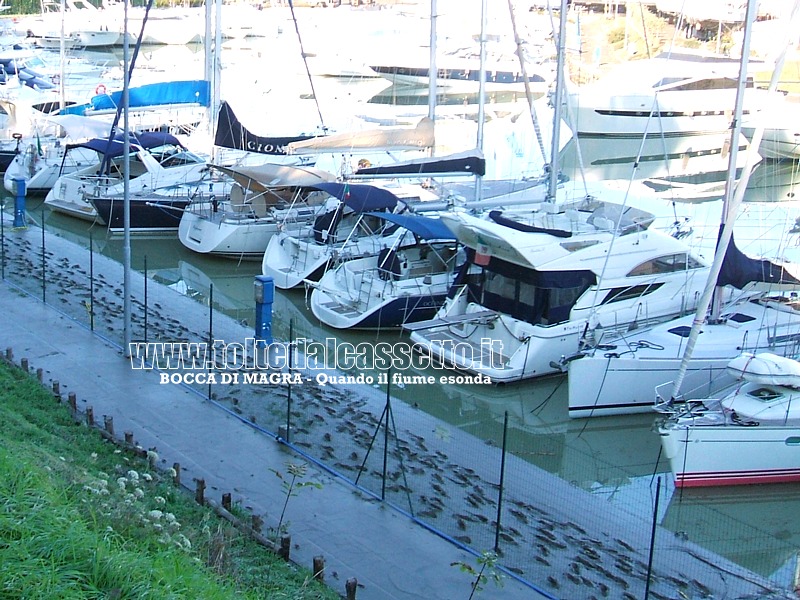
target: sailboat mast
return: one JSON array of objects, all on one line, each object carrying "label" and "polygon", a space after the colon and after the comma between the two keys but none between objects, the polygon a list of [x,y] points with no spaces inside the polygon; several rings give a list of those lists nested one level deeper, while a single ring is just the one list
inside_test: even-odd
[{"label": "sailboat mast", "polygon": [[59,107],[62,112],[66,105],[65,88],[65,59],[66,53],[65,30],[65,13],[66,9],[65,0],[60,0],[60,6],[61,16],[60,23],[60,34],[59,55],[60,59],[59,64],[59,95],[60,103]]},{"label": "sailboat mast", "polygon": [[[479,47],[479,88],[477,126],[477,138],[476,145],[479,151],[483,152],[484,138],[486,71],[486,40],[487,18],[487,0],[482,0],[481,5],[481,19]],[[482,199],[482,177],[477,174],[475,185],[475,201],[479,203]]]},{"label": "sailboat mast", "polygon": [[435,118],[437,98],[437,81],[438,77],[437,64],[437,21],[438,17],[437,8],[437,0],[431,0],[430,17],[430,43],[429,64],[428,107],[428,117],[435,122]]},{"label": "sailboat mast", "polygon": [[[698,303],[678,374],[673,384],[672,400],[677,398],[688,369],[688,363],[693,353],[695,345],[716,289],[715,284],[721,270],[727,248],[732,237],[734,218],[745,189],[736,190],[736,158],[742,118],[744,96],[747,79],[747,67],[750,51],[751,26],[756,16],[757,4],[756,0],[748,0],[743,33],[739,74],[731,136],[731,147],[722,214],[722,225],[716,248],[714,259],[710,271],[707,285]],[[738,191],[734,198],[734,190]]]},{"label": "sailboat mast", "polygon": [[564,68],[566,48],[566,28],[568,5],[568,0],[561,0],[559,22],[559,30],[557,34],[557,56],[553,127],[552,136],[548,192],[547,197],[551,202],[555,199],[558,182],[558,156],[560,145],[560,138],[561,117],[563,101],[564,73]]},{"label": "sailboat mast", "polygon": [[[131,273],[130,190],[130,140],[129,117],[129,94],[130,76],[128,34],[128,14],[129,0],[124,0],[123,27],[123,84],[121,108],[123,117],[123,226],[124,230],[123,253],[123,289],[124,297],[123,304],[124,356],[129,357],[132,338],[131,325],[131,291],[130,287]],[[112,137],[115,131],[112,126]]]}]

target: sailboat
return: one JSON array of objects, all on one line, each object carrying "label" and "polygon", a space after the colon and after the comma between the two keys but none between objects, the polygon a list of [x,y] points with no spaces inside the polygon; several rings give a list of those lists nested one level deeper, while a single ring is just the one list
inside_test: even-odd
[{"label": "sailboat", "polygon": [[[613,341],[597,336],[589,339],[577,353],[565,355],[562,363],[568,372],[569,386],[569,414],[575,418],[652,411],[653,391],[657,386],[682,377],[682,400],[708,396],[731,382],[725,375],[728,362],[742,352],[769,351],[789,355],[800,349],[800,304],[797,294],[800,289],[800,275],[792,265],[775,261],[750,259],[735,247],[732,236],[729,242],[722,242],[726,226],[731,237],[735,210],[744,194],[751,172],[758,159],[758,139],[748,150],[748,159],[734,194],[734,188],[738,145],[731,145],[726,191],[727,199],[715,258],[717,265],[703,293],[709,297],[702,312],[664,323],[647,330],[634,331]],[[738,140],[743,101],[740,96],[735,110],[731,135],[733,140]],[[729,293],[731,286],[739,289],[735,302],[725,304],[719,294],[727,286]],[[711,316],[706,315],[714,289],[718,294]],[[690,343],[692,361],[685,361],[684,356]],[[739,83],[744,91],[744,72]],[[746,45],[743,49],[744,61],[747,56]]]},{"label": "sailboat", "polygon": [[745,353],[730,361],[727,368],[737,382],[721,396],[688,402],[674,410],[658,426],[661,443],[675,477],[675,484],[678,488],[709,486],[800,482],[800,361],[767,352],[757,354]]},{"label": "sailboat", "polygon": [[378,254],[346,261],[329,270],[312,287],[310,307],[315,316],[328,326],[340,329],[375,329],[398,328],[404,324],[431,318],[444,302],[456,271],[459,255],[452,233],[440,220],[420,215],[408,215],[387,213],[374,214],[414,233],[414,241],[408,244],[405,237],[397,237],[392,246],[383,249]]},{"label": "sailboat", "polygon": [[334,183],[321,183],[310,186],[329,195],[329,199],[312,223],[293,229],[287,229],[276,234],[270,240],[262,259],[262,273],[273,278],[275,286],[281,289],[290,289],[309,281],[317,281],[333,262],[375,255],[385,248],[393,246],[398,238],[413,237],[409,231],[379,217],[376,212],[403,212],[410,208],[408,203],[387,189],[364,184]]},{"label": "sailboat", "polygon": [[[655,409],[666,416],[657,424],[662,447],[670,462],[677,487],[785,482],[800,481],[797,450],[800,445],[800,415],[797,411],[800,365],[797,360],[765,352],[756,354],[745,353],[730,361],[728,368],[736,378],[746,380],[715,396],[678,404],[680,395],[702,322],[701,318],[711,298],[710,292],[700,304],[675,381],[658,388]],[[742,54],[743,69],[749,53],[749,30],[754,18],[756,2],[749,2]],[[731,225],[725,223],[720,238],[720,248],[731,236]],[[737,190],[732,200],[734,209],[743,194],[743,190]],[[741,117],[741,99],[737,98],[737,117]],[[795,3],[792,21],[797,16],[799,3]],[[761,132],[754,135],[753,144],[757,146]],[[722,260],[716,259],[715,264],[721,270]],[[779,59],[776,72],[781,70]]]},{"label": "sailboat", "polygon": [[266,163],[260,166],[212,166],[216,170],[233,179],[229,194],[195,198],[179,218],[178,235],[180,242],[189,249],[199,253],[231,258],[261,260],[271,238],[285,227],[297,227],[311,221],[322,207],[324,195],[311,186],[335,180],[333,175],[309,166],[291,166]]}]

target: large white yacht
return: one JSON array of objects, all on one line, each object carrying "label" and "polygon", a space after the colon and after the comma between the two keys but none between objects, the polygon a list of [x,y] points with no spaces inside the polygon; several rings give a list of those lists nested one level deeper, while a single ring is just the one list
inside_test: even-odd
[{"label": "large white yacht", "polygon": [[[729,130],[738,84],[739,59],[672,52],[651,59],[635,60],[620,64],[595,82],[580,86],[569,85],[569,110],[565,115],[578,136],[641,137],[645,134],[653,137],[678,135],[683,136],[725,132]],[[744,118],[772,101],[775,95],[767,90],[756,88],[749,78],[744,100]]]}]

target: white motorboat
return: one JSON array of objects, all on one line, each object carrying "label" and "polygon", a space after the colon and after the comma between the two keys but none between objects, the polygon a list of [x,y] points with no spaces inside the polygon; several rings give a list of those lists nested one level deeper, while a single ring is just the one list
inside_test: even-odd
[{"label": "white motorboat", "polygon": [[[90,197],[123,194],[123,164],[124,141],[120,138],[108,139],[95,138],[81,145],[95,151],[98,157],[95,162],[70,174],[61,176],[46,196],[45,202],[51,209],[81,218],[93,221],[98,217]],[[131,135],[129,193],[135,193],[175,185],[195,183],[204,179],[208,170],[206,160],[185,149],[175,137],[167,133],[148,133]]]},{"label": "white motorboat", "polygon": [[400,215],[386,213],[383,218],[411,231],[415,237],[414,243],[403,245],[398,237],[395,246],[386,248],[376,255],[344,261],[326,272],[314,286],[310,299],[310,307],[315,316],[328,326],[340,329],[374,329],[397,328],[404,324],[431,318],[443,304],[454,277],[459,254],[452,233],[440,220],[418,215]]},{"label": "white motorboat", "polygon": [[178,236],[182,244],[194,252],[238,259],[261,260],[272,236],[285,227],[296,228],[313,220],[327,195],[313,187],[317,184],[335,180],[332,174],[310,167],[293,167],[266,163],[255,167],[226,167],[214,165],[214,168],[233,178],[234,182],[229,198],[207,198],[202,202],[192,202],[181,215]]},{"label": "white motorboat", "polygon": [[[446,66],[437,66],[436,83],[437,89],[462,90],[477,89],[481,73],[479,62],[462,59],[457,61],[449,61]],[[430,75],[430,66],[376,65],[368,66],[374,74],[383,78],[395,85],[425,87],[429,85]],[[508,63],[487,64],[485,84],[487,91],[524,91],[525,76],[518,64]],[[546,90],[551,78],[535,73],[528,77],[532,91],[542,94]]]},{"label": "white motorboat", "polygon": [[650,226],[656,217],[652,213],[588,198],[552,206],[550,212],[543,205],[523,219],[511,219],[495,211],[486,220],[463,214],[444,214],[441,218],[466,248],[469,268],[461,270],[445,304],[434,319],[406,326],[416,347],[440,361],[466,371],[484,375],[496,382],[510,382],[559,372],[558,359],[577,350],[579,338],[591,323],[614,335],[678,316],[693,308],[708,276],[708,263],[685,243]]},{"label": "white motorboat", "polygon": [[668,415],[658,425],[662,446],[674,474],[676,487],[692,487],[795,482],[800,481],[800,364],[796,360],[765,352],[754,355],[747,353],[729,361],[728,369],[739,380],[720,397],[691,401],[682,405],[672,405],[668,396],[657,408]]},{"label": "white motorboat", "polygon": [[[569,120],[574,131],[580,136],[628,137],[690,135],[717,133],[728,131],[736,97],[739,59],[672,52],[649,59],[625,62],[595,82],[580,86],[569,86]],[[744,101],[744,118],[768,105],[775,97],[774,93],[754,87],[750,77]]]}]

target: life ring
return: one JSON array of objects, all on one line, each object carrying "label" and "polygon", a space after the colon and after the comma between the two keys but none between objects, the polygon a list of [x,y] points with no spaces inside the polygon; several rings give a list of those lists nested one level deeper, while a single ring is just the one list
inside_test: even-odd
[{"label": "life ring", "polygon": [[100,95],[105,94],[107,90],[105,85],[101,83],[95,88],[95,93],[96,95]]}]

